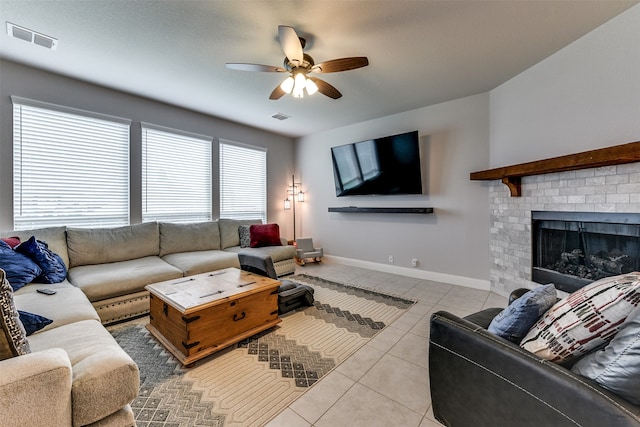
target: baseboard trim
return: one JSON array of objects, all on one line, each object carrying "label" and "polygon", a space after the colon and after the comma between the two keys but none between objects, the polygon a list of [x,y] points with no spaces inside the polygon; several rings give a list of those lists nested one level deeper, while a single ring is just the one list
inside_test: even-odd
[{"label": "baseboard trim", "polygon": [[402,267],[354,259],[327,255],[321,259],[325,262],[351,266],[369,269],[377,271],[400,275],[450,284],[488,291],[490,290],[490,281],[473,278],[423,270],[412,268]]}]

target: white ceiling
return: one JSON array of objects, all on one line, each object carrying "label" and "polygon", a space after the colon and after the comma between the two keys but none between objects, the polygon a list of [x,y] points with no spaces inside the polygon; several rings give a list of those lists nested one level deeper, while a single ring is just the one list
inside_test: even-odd
[{"label": "white ceiling", "polygon": [[[114,0],[61,1],[57,0],[0,0],[0,57],[283,134],[296,137],[492,90],[640,1],[621,0],[381,0],[210,0],[206,1]],[[283,74],[234,71],[226,68],[225,62],[244,62],[281,66],[284,56],[277,38],[279,24],[292,26],[308,40],[306,51],[318,62],[348,56],[368,56],[370,64],[367,68],[319,76],[344,93],[342,99],[334,100],[318,94],[298,100],[287,96],[271,102],[268,95],[284,78]],[[55,52],[6,36],[6,20],[60,40]],[[270,117],[279,112],[292,117],[282,122]]]}]

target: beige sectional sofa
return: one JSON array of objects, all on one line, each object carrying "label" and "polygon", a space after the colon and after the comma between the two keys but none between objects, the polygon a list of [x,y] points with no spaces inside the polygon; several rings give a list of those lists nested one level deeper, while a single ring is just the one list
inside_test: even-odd
[{"label": "beige sectional sofa", "polygon": [[[56,284],[29,284],[15,291],[14,299],[17,309],[41,315],[53,320],[51,324],[27,338],[33,353],[0,361],[0,406],[3,426],[23,425],[38,426],[135,426],[129,403],[137,396],[139,385],[138,369],[132,359],[122,350],[102,324],[112,323],[147,313],[149,309],[148,292],[143,289],[147,284],[229,267],[240,267],[237,254],[241,251],[257,251],[271,255],[278,275],[293,273],[295,269],[295,247],[286,245],[261,248],[241,248],[238,227],[260,221],[221,220],[196,224],[146,223],[123,227],[86,229],[67,227],[54,227],[35,230],[0,232],[0,237],[18,236],[23,242],[32,236],[47,243],[50,250],[60,255],[68,269],[67,280]],[[55,295],[44,295],[36,292],[39,287],[58,291]]]},{"label": "beige sectional sofa", "polygon": [[259,248],[241,248],[238,228],[242,225],[258,224],[261,220],[244,220],[220,219],[216,221],[188,224],[153,222],[113,228],[91,228],[56,227],[33,230],[0,232],[0,237],[17,236],[24,241],[33,235],[39,240],[45,241],[51,250],[61,256],[68,268],[68,281],[83,291],[97,311],[103,324],[107,324],[144,314],[149,311],[149,294],[144,288],[147,284],[229,267],[240,267],[237,254],[241,251],[265,253],[271,256],[278,277],[295,272],[295,247],[286,245],[286,239],[281,239],[284,245]]}]

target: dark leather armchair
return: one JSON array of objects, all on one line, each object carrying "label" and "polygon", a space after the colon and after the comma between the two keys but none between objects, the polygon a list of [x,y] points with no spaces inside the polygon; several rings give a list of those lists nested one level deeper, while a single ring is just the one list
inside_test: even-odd
[{"label": "dark leather armchair", "polygon": [[565,367],[545,361],[521,348],[517,345],[490,333],[486,329],[493,318],[501,309],[487,309],[462,319],[443,310],[432,315],[429,348],[429,368],[431,395],[435,418],[446,426],[455,427],[561,427],[565,426],[604,427],[640,426],[640,409],[589,380],[573,373]]}]

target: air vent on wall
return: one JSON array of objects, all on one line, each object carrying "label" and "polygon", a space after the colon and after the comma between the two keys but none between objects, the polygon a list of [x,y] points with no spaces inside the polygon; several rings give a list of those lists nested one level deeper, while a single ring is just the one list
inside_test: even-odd
[{"label": "air vent on wall", "polygon": [[282,113],[277,113],[272,116],[272,117],[279,120],[285,120],[292,117]]},{"label": "air vent on wall", "polygon": [[28,42],[34,44],[50,49],[55,50],[59,41],[56,39],[34,31],[14,24],[7,21],[7,32],[9,36],[23,40]]}]

